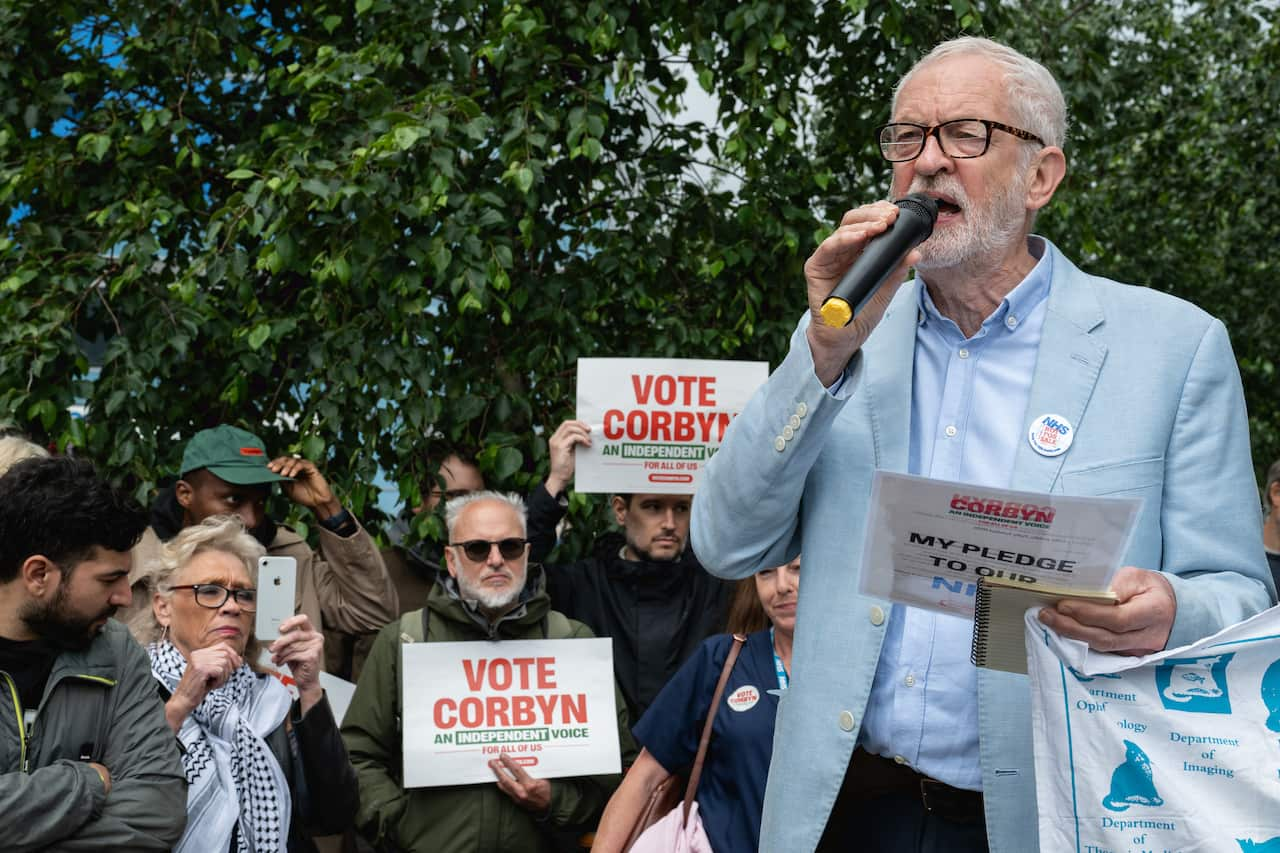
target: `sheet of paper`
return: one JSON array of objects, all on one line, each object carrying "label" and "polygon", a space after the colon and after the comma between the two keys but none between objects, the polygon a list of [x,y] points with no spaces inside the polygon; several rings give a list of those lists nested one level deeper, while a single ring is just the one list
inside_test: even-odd
[{"label": "sheet of paper", "polygon": [[972,617],[978,576],[1001,577],[1085,592],[1105,591],[1127,550],[1142,505],[1140,498],[1074,497],[991,488],[880,471],[875,476],[862,562],[860,592],[925,609]]},{"label": "sheet of paper", "polygon": [[694,494],[706,463],[718,449],[726,429],[768,377],[768,365],[764,362],[670,359],[583,358],[578,361],[577,418],[591,425],[591,448],[577,447],[574,488],[576,492]]},{"label": "sheet of paper", "polygon": [[488,763],[505,751],[535,779],[615,773],[621,770],[612,660],[612,642],[606,638],[583,639],[437,643],[414,643],[402,645],[404,784],[405,788],[496,782]]}]

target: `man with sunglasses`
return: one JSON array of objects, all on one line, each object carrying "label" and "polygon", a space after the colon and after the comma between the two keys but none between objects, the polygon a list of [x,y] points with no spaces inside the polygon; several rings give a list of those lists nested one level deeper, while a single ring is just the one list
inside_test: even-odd
[{"label": "man with sunglasses", "polygon": [[[160,491],[152,505],[151,524],[135,550],[133,575],[134,597],[128,621],[146,621],[152,591],[144,588],[143,566],[158,555],[161,545],[183,529],[216,515],[236,515],[271,556],[292,556],[297,564],[296,612],[306,614],[314,627],[355,633],[378,630],[398,614],[397,596],[374,540],[336,497],[314,462],[287,456],[270,458],[262,441],[253,433],[228,425],[221,425],[196,433],[184,449],[178,482]],[[312,511],[318,522],[319,547],[313,550],[296,531],[271,519],[265,505],[276,483],[291,501]],[[326,649],[326,669],[332,671],[341,666],[340,646]]]},{"label": "man with sunglasses", "polygon": [[[972,622],[858,594],[860,563],[874,471],[882,469],[983,486],[1077,495],[1123,495],[1145,499],[1134,536],[1113,584],[1118,606],[1065,602],[1040,613],[1045,626],[1107,652],[1138,654],[1188,643],[1268,607],[1275,595],[1260,546],[1247,423],[1240,380],[1223,324],[1176,297],[1087,275],[1031,228],[1065,174],[1066,101],[1050,73],[1035,61],[987,39],[961,38],[938,46],[904,77],[876,143],[892,170],[891,198],[921,191],[938,201],[936,229],[847,327],[825,325],[820,305],[868,243],[894,223],[898,208],[884,201],[852,209],[805,263],[809,309],[793,336],[790,353],[729,431],[694,505],[693,544],[711,571],[737,578],[805,554],[792,684],[779,723],[760,839],[762,851],[865,850],[920,851],[1035,851],[1038,839],[1027,677],[974,668],[969,661]],[[909,266],[918,276],[903,286]]]},{"label": "man with sunglasses", "polygon": [[130,603],[130,550],[145,528],[146,514],[132,499],[100,480],[89,463],[64,457],[28,459],[15,465],[0,480],[0,836],[4,850],[169,850],[181,836],[186,822],[186,784],[176,741],[166,725],[145,652],[112,616]]},{"label": "man with sunglasses", "polygon": [[[455,642],[585,638],[593,636],[589,628],[551,609],[540,568],[529,564],[525,506],[519,496],[481,490],[449,501],[445,512],[449,541],[444,554],[448,571],[439,577],[423,610],[408,613],[378,633],[341,728],[361,787],[361,809],[356,823],[369,840],[388,849],[442,853],[551,853],[564,848],[558,838],[565,833],[576,842],[577,833],[593,827],[620,778],[616,775],[551,779],[536,779],[505,753],[490,762],[497,784],[403,790],[399,781],[403,752],[401,740],[400,646],[405,642]],[[624,766],[636,755],[622,698],[615,690]]]},{"label": "man with sunglasses", "polygon": [[[429,535],[415,542],[411,534],[415,518],[424,513],[442,511],[444,502],[485,488],[485,482],[474,457],[464,450],[450,449],[441,454],[439,464],[430,480],[422,489],[423,500],[418,506],[405,508],[384,531],[390,544],[379,551],[397,595],[399,614],[420,610],[425,604],[438,574],[444,568],[444,555],[442,543]],[[377,633],[377,628],[360,634],[331,630],[325,631],[326,655],[330,672],[346,679],[357,681]]]}]

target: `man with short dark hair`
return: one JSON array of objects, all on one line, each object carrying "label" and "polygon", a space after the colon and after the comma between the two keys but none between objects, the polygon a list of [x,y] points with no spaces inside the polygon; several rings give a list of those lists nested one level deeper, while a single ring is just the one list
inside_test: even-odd
[{"label": "man with short dark hair", "polygon": [[[613,640],[615,669],[632,720],[638,720],[670,678],[707,637],[723,630],[733,585],[707,574],[689,547],[690,494],[621,494],[612,496],[610,503],[619,530],[598,537],[591,556],[571,564],[547,566],[547,584],[555,608],[587,624],[596,634]],[[529,498],[530,559],[543,560],[555,544],[555,528],[567,509],[566,491],[575,472],[574,447],[590,445],[589,424],[571,419],[562,423],[549,440],[551,463],[548,478]]]},{"label": "man with short dark hair", "polygon": [[[485,642],[536,639],[591,638],[589,628],[554,611],[543,586],[541,568],[529,563],[525,509],[520,497],[483,490],[450,500],[445,514],[450,541],[444,552],[448,571],[439,575],[424,610],[408,613],[379,632],[344,721],[343,735],[362,787],[358,825],[372,842],[413,853],[550,853],[561,849],[553,834],[592,829],[620,778],[616,775],[546,779],[533,778],[515,759],[503,753],[489,762],[497,783],[404,790],[402,783],[401,645],[407,642]],[[620,694],[615,693],[623,764],[629,764],[636,754]]]},{"label": "man with short dark hair", "polygon": [[145,511],[132,500],[97,477],[91,464],[62,456],[21,461],[0,478],[0,836],[4,850],[168,850],[181,836],[186,820],[186,785],[176,742],[167,726],[145,653],[112,616],[130,603],[130,551],[146,526]]},{"label": "man with short dark hair", "polygon": [[1276,460],[1268,469],[1263,494],[1264,517],[1263,532],[1264,545],[1270,569],[1277,586],[1280,587],[1280,460]]},{"label": "man with short dark hair", "polygon": [[[342,507],[314,462],[289,456],[270,458],[262,441],[252,433],[225,424],[198,432],[184,448],[180,478],[173,487],[162,490],[152,504],[151,525],[136,548],[133,582],[140,586],[141,566],[159,552],[160,545],[183,529],[216,515],[237,515],[270,556],[293,556],[297,562],[296,611],[308,615],[313,625],[355,633],[379,629],[398,615],[396,594],[374,541],[349,511]],[[319,521],[319,548],[313,551],[301,535],[269,518],[264,507],[272,486],[278,482],[287,498],[311,510]],[[135,588],[133,611],[150,607],[151,591]],[[326,652],[326,667],[333,666]]]}]

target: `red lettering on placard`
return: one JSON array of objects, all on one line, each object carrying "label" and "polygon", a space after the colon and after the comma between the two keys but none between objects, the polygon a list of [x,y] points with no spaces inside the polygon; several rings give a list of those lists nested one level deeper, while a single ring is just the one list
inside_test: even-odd
[{"label": "red lettering on placard", "polygon": [[508,700],[504,697],[493,696],[488,697],[486,705],[487,725],[507,727],[511,725],[508,714]]},{"label": "red lettering on placard", "polygon": [[653,376],[644,376],[642,384],[641,377],[636,374],[631,377],[636,400],[638,404],[642,405],[646,404],[653,384]]},{"label": "red lettering on placard", "polygon": [[622,420],[624,416],[622,411],[617,409],[612,409],[605,412],[603,431],[606,439],[611,440],[617,440],[623,436],[623,432],[622,428],[618,422]]},{"label": "red lettering on placard", "polygon": [[536,719],[534,711],[534,701],[532,697],[527,695],[518,695],[512,698],[512,717],[514,726],[523,727],[533,725]]},{"label": "red lettering on placard", "polygon": [[434,722],[437,728],[444,729],[452,728],[457,722],[456,711],[456,703],[451,698],[442,698],[436,702],[433,712],[433,716]]},{"label": "red lettering on placard", "polygon": [[693,440],[695,436],[694,423],[695,419],[692,412],[682,410],[674,413],[674,440],[677,442],[689,442]]},{"label": "red lettering on placard", "polygon": [[668,442],[672,440],[670,427],[672,416],[670,412],[658,410],[652,413],[650,424],[649,439],[652,441],[661,441]]},{"label": "red lettering on placard", "polygon": [[575,699],[567,694],[561,696],[562,723],[567,725],[574,722],[583,723],[587,722],[585,694],[579,693]]},{"label": "red lettering on placard", "polygon": [[484,658],[478,661],[466,660],[463,661],[464,674],[469,690],[475,692],[479,691],[482,687],[487,662]]},{"label": "red lettering on placard", "polygon": [[715,377],[699,377],[699,390],[698,405],[708,407],[715,405]]},{"label": "red lettering on placard", "polygon": [[541,657],[537,659],[537,685],[538,689],[554,689],[557,685],[555,678],[555,657]]}]

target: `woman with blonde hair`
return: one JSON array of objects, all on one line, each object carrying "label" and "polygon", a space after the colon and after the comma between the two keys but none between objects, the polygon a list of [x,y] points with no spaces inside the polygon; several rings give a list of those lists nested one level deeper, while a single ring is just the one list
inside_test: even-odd
[{"label": "woman with blonde hair", "polygon": [[140,613],[132,627],[148,648],[168,723],[180,739],[188,785],[188,827],[175,850],[241,853],[315,851],[311,836],[340,833],[352,824],[358,804],[357,780],[319,681],[324,641],[304,613],[281,622],[281,637],[268,648],[274,665],[288,665],[300,694],[296,701],[277,678],[253,669],[261,649],[254,635],[257,560],[265,551],[235,517],[216,517],[187,528],[165,544],[158,558],[146,570],[148,587],[154,591],[151,611]]}]

